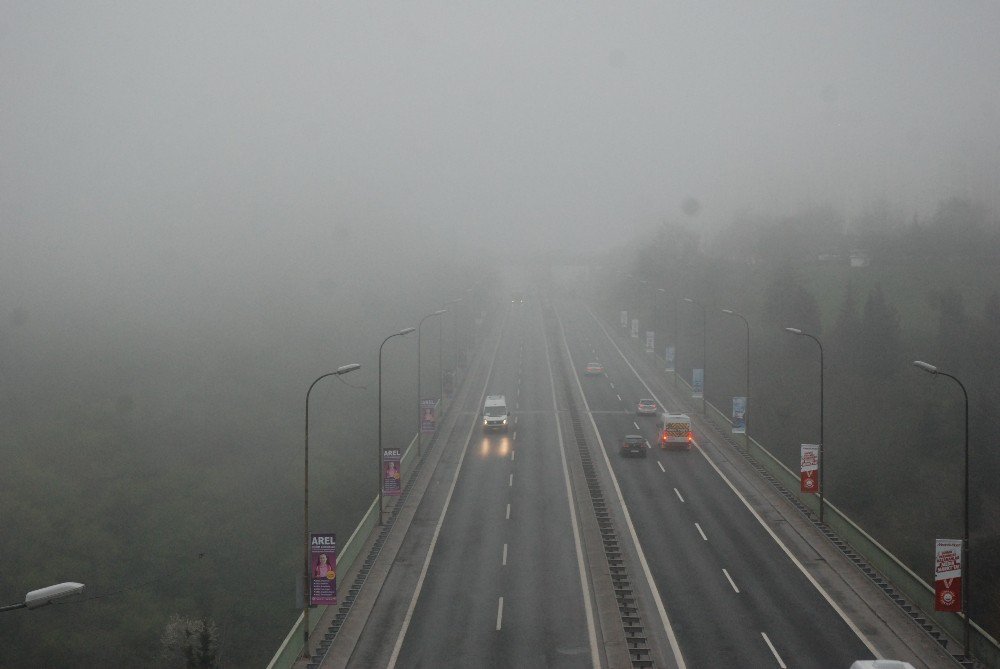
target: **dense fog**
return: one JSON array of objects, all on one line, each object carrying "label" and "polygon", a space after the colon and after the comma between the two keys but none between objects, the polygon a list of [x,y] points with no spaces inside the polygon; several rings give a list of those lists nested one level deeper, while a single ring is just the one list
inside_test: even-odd
[{"label": "dense fog", "polygon": [[[222,630],[221,666],[259,666],[269,658],[295,619],[294,585],[299,555],[304,395],[312,379],[345,363],[362,363],[362,370],[315,391],[315,523],[347,535],[370,501],[379,343],[458,297],[443,320],[424,325],[426,371],[440,370],[457,344],[469,341],[478,314],[499,304],[491,283],[498,274],[527,277],[548,264],[601,266],[584,292],[609,304],[630,294],[620,274],[656,266],[655,249],[705,255],[700,285],[720,302],[766,299],[705,278],[751,260],[761,266],[866,251],[872,259],[921,257],[943,244],[954,266],[984,269],[959,276],[919,275],[919,282],[964,295],[969,313],[989,315],[990,292],[969,289],[992,281],[1000,205],[1000,5],[988,2],[783,3],[342,3],[288,6],[270,3],[100,3],[1,1],[0,26],[0,533],[4,538],[0,605],[17,602],[30,589],[69,579],[88,583],[86,601],[6,615],[0,635],[0,666],[174,665],[159,653],[161,636],[172,615],[211,618]],[[408,442],[415,424],[415,336],[385,346],[385,426],[389,440]],[[948,338],[903,304],[901,326],[913,351]],[[814,315],[817,327],[835,322],[843,287],[831,280]],[[904,297],[902,273],[883,280],[890,302]],[[936,302],[931,316],[947,323],[949,299]]]}]

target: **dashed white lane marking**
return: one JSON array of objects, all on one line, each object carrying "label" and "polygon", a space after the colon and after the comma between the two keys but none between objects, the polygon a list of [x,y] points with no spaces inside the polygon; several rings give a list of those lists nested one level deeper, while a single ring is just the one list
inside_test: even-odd
[{"label": "dashed white lane marking", "polygon": [[510,474],[509,479],[509,487],[512,487],[513,483],[513,474]]},{"label": "dashed white lane marking", "polygon": [[613,382],[609,382],[611,389],[615,389],[614,383]]},{"label": "dashed white lane marking", "polygon": [[517,433],[518,432],[514,431],[512,437],[512,441],[516,441]]},{"label": "dashed white lane marking", "polygon": [[511,453],[511,460],[513,461],[515,458],[515,452],[517,451],[512,450]]},{"label": "dashed white lane marking", "polygon": [[703,540],[708,541],[707,537],[702,529],[698,523],[696,521],[695,526],[701,536],[702,536]]},{"label": "dashed white lane marking", "polygon": [[640,429],[636,421],[634,421],[633,424],[635,426],[636,430],[638,430]]},{"label": "dashed white lane marking", "polygon": [[778,667],[781,669],[788,669],[768,637],[765,632],[761,632],[761,635],[765,641],[778,663]]},{"label": "dashed white lane marking", "polygon": [[506,566],[507,562],[508,546],[509,545],[505,543],[503,546],[502,562],[502,566]]},{"label": "dashed white lane marking", "polygon": [[515,416],[514,421],[515,424],[519,423],[518,422],[518,417]]},{"label": "dashed white lane marking", "polygon": [[[754,517],[762,527],[806,578],[869,650],[877,657],[882,657],[874,645],[853,621],[816,580],[813,576],[791,552],[774,531],[763,519],[721,470],[707,453],[699,444],[695,443],[698,451]],[[588,311],[594,321],[598,322],[606,338],[615,348],[620,357],[649,392],[651,397],[663,406],[659,400],[632,365],[588,306]]]},{"label": "dashed white lane marking", "polygon": [[620,395],[617,395],[618,400],[621,401],[622,401],[622,399]]},{"label": "dashed white lane marking", "polygon": [[496,627],[496,631],[500,631],[502,626],[503,604],[503,596],[499,597],[498,606]]},{"label": "dashed white lane marking", "polygon": [[685,501],[681,494],[677,488],[674,488],[674,491],[678,498],[683,504]]},{"label": "dashed white lane marking", "polygon": [[665,472],[665,469],[662,463],[663,462],[657,461],[657,463],[662,472],[666,473]]},{"label": "dashed white lane marking", "polygon": [[510,505],[509,502],[506,506],[506,519],[508,519],[509,521],[510,515]]},{"label": "dashed white lane marking", "polygon": [[[726,569],[723,568],[722,570],[725,576],[736,593],[739,594],[740,592],[734,581]],[[505,546],[505,555],[506,553],[506,544]]]}]

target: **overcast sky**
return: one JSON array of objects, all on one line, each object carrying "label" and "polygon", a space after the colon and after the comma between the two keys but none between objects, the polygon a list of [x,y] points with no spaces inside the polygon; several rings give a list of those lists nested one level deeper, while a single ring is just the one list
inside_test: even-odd
[{"label": "overcast sky", "polygon": [[[154,264],[151,253],[224,267],[294,261],[325,262],[335,252],[361,257],[375,249],[414,249],[421,238],[451,249],[488,248],[497,243],[587,250],[627,242],[637,231],[668,218],[721,227],[738,212],[781,215],[814,203],[831,204],[848,216],[873,199],[883,198],[907,217],[929,214],[940,199],[961,193],[997,206],[1000,189],[1000,11],[998,2],[507,2],[4,2],[0,5],[0,259],[24,272]],[[696,220],[680,211],[686,197],[702,204]]]}]

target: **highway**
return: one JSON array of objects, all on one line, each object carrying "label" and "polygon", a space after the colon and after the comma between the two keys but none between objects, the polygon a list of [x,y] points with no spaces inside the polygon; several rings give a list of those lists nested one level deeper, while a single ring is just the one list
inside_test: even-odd
[{"label": "highway", "polygon": [[533,666],[566,667],[599,666],[590,598],[569,500],[570,490],[554,403],[553,386],[537,302],[510,304],[484,393],[505,395],[513,413],[508,432],[483,433],[476,412],[452,494],[436,521],[439,530],[429,564],[415,585],[413,612],[397,631],[396,649],[387,660],[381,626],[368,626],[350,666],[372,666],[373,662],[399,667],[482,666]]},{"label": "highway", "polygon": [[[875,657],[855,628],[846,622],[807,578],[798,564],[789,558],[696,446],[690,451],[664,451],[657,447],[656,417],[635,415],[638,399],[653,396],[589,313],[577,306],[562,313],[565,331],[575,368],[581,371],[589,361],[601,361],[605,367],[604,375],[581,378],[586,399],[626,502],[658,588],[665,601],[686,662],[692,667],[743,666],[847,667],[855,660]],[[654,447],[646,458],[620,458],[616,452],[623,435],[642,433]],[[676,409],[676,401],[658,396],[670,409]]]},{"label": "highway", "polygon": [[[646,458],[620,458],[618,448],[623,435],[639,433],[656,446],[656,418],[635,416],[637,400],[651,396],[671,410],[681,406],[658,373],[602,326],[583,302],[562,302],[551,306],[541,298],[504,304],[494,318],[452,414],[454,426],[432,452],[425,486],[384,565],[321,665],[325,667],[758,667],[849,667],[857,658],[904,657],[920,668],[950,665],[931,639],[893,618],[893,609],[880,594],[872,595],[850,567],[839,569],[792,516],[766,501],[696,420],[696,446],[688,452],[651,449]],[[574,442],[569,413],[581,415],[586,445],[596,464],[632,580],[648,654],[631,655],[619,610],[622,601],[606,583],[610,562],[605,559],[580,464],[579,434]],[[485,395],[505,394],[513,419],[507,433],[484,433],[480,419]],[[605,365],[601,376],[584,376],[584,367],[594,360]]]}]

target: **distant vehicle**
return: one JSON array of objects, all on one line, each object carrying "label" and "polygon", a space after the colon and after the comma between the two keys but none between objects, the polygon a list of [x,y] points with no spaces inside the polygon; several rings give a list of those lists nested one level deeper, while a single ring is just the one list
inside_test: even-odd
[{"label": "distant vehicle", "polygon": [[658,408],[657,403],[652,399],[645,398],[639,400],[636,411],[637,415],[656,415]]},{"label": "distant vehicle", "polygon": [[646,439],[639,435],[626,435],[623,439],[620,451],[622,457],[636,456],[641,457],[646,457],[649,445]]},{"label": "distant vehicle", "polygon": [[856,661],[852,664],[850,669],[914,669],[913,665],[907,662],[901,661],[880,659],[882,660],[868,660]]},{"label": "distant vehicle", "polygon": [[599,375],[604,373],[604,368],[602,364],[598,362],[591,362],[586,365],[585,370],[585,375]]},{"label": "distant vehicle", "polygon": [[483,414],[483,427],[485,431],[494,430],[507,431],[510,418],[504,395],[491,395],[486,397]]},{"label": "distant vehicle", "polygon": [[693,434],[691,426],[691,419],[685,414],[663,413],[660,423],[660,443],[661,449],[679,449],[690,450],[693,440]]}]

